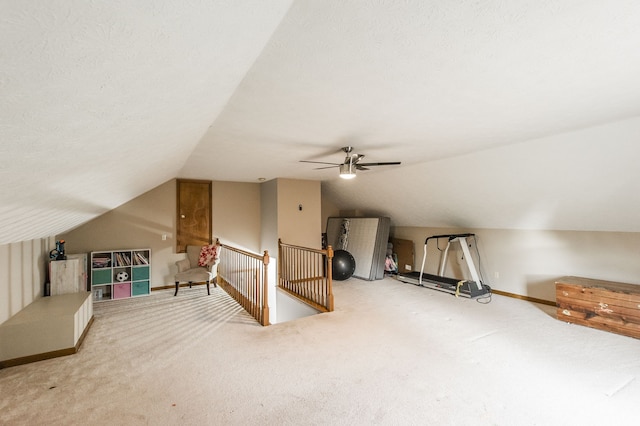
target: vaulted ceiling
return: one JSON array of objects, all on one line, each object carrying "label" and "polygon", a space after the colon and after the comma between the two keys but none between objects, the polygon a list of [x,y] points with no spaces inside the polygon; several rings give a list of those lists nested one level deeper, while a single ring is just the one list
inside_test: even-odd
[{"label": "vaulted ceiling", "polygon": [[[323,193],[342,208],[389,215],[395,225],[620,231],[640,232],[640,200],[637,196],[640,123],[640,4],[636,1],[565,0],[513,1],[330,1],[124,1],[94,2],[63,0],[46,2],[0,2],[0,240],[0,244],[53,235],[77,226],[175,177],[251,182],[279,177],[322,180]],[[336,169],[317,170],[300,160],[342,162],[340,148],[351,144],[368,162],[401,161],[403,165],[360,172],[355,180],[341,181]]]}]

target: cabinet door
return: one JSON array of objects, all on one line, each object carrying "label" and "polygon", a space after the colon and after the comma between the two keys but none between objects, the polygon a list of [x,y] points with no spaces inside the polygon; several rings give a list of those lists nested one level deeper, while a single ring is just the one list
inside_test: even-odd
[{"label": "cabinet door", "polygon": [[52,296],[79,292],[83,290],[84,284],[80,280],[80,259],[70,259],[66,260],[50,261],[50,295]]},{"label": "cabinet door", "polygon": [[186,245],[206,245],[212,243],[211,220],[212,194],[212,181],[177,179],[177,203],[176,234],[176,252],[180,253],[186,251]]}]

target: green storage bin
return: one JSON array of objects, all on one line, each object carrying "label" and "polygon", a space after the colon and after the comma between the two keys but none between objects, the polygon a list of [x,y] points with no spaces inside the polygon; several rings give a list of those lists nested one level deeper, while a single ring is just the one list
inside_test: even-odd
[{"label": "green storage bin", "polygon": [[112,282],[111,277],[111,268],[107,268],[103,269],[92,270],[92,285],[108,284]]},{"label": "green storage bin", "polygon": [[132,296],[147,295],[151,292],[150,291],[149,281],[136,281],[138,282],[133,282],[132,292]]},{"label": "green storage bin", "polygon": [[138,267],[133,267],[133,271],[132,272],[133,276],[132,279],[133,281],[144,280],[149,280],[150,275],[149,266],[140,266]]}]

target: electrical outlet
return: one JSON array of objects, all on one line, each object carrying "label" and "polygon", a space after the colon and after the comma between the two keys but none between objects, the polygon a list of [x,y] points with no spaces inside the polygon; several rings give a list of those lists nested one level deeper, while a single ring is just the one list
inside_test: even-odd
[{"label": "electrical outlet", "polygon": [[167,235],[166,234],[162,234],[162,239],[164,242],[167,238]]}]

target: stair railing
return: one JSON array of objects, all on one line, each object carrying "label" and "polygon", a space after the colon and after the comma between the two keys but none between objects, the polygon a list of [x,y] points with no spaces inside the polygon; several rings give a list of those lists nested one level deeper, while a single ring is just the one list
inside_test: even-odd
[{"label": "stair railing", "polygon": [[334,310],[334,298],[332,288],[332,266],[333,250],[330,245],[324,250],[315,249],[286,244],[279,240],[278,269],[278,287],[294,297],[323,312],[329,312]]},{"label": "stair railing", "polygon": [[217,283],[251,315],[263,326],[269,325],[268,288],[268,273],[269,253],[265,250],[263,255],[254,254],[225,244],[220,244],[221,249],[217,275]]}]

